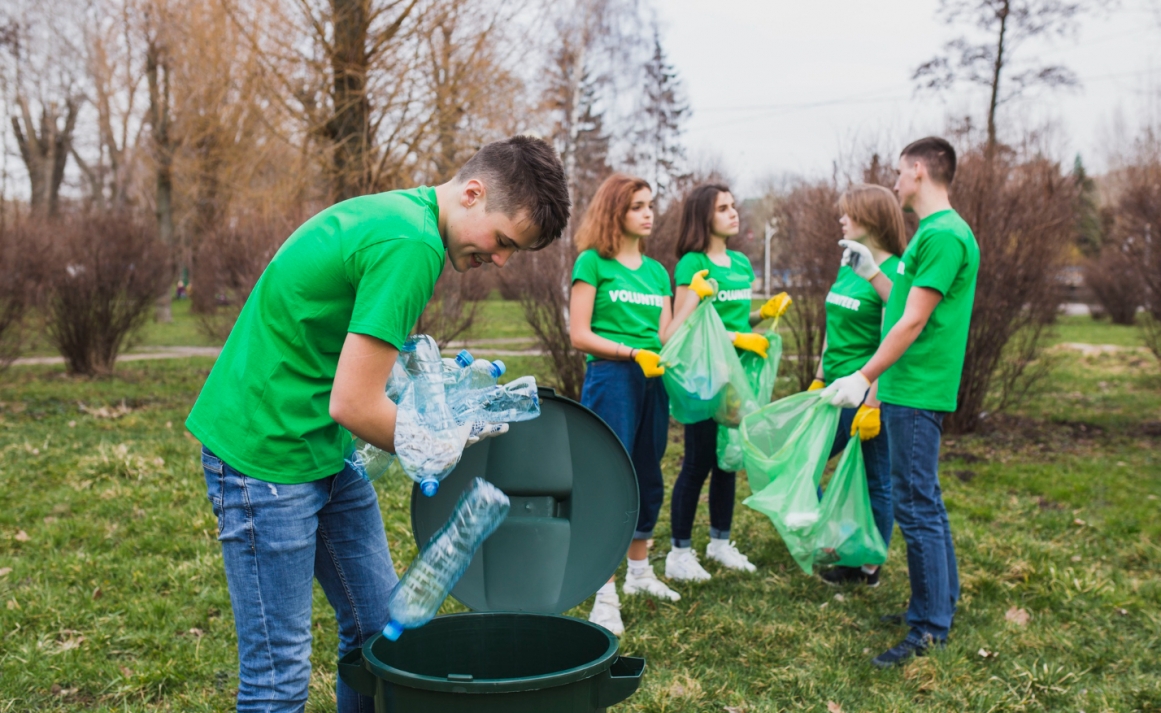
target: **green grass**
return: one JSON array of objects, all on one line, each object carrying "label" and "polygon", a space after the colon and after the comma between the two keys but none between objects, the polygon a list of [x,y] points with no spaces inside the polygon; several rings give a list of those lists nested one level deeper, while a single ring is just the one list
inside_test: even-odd
[{"label": "green grass", "polygon": [[1048,340],[1048,344],[1069,343],[1080,343],[1134,347],[1145,346],[1138,327],[1117,325],[1108,320],[1095,320],[1088,316],[1060,316],[1057,321]]},{"label": "green grass", "polygon": [[[879,614],[903,610],[908,595],[903,543],[896,532],[881,587],[835,591],[798,571],[768,520],[738,504],[733,536],[760,569],[756,575],[739,575],[707,564],[715,579],[700,585],[677,585],[684,598],[675,604],[625,597],[623,653],[649,659],[642,687],[619,711],[826,711],[830,701],[847,711],[1155,711],[1161,709],[1161,376],[1156,360],[1130,352],[1083,356],[1064,352],[1046,389],[1016,413],[987,420],[980,434],[947,438],[944,445],[943,483],[963,578],[963,598],[949,647],[899,670],[877,672],[868,661],[905,633],[878,623]],[[123,364],[110,380],[67,379],[59,367],[19,367],[0,376],[0,571],[0,649],[0,711],[229,710],[237,683],[233,622],[215,531],[193,440],[181,425],[212,363],[207,358]],[[315,648],[310,711],[333,711],[335,630],[332,613],[316,586],[314,617]],[[396,565],[404,568],[417,551],[409,534],[408,481],[393,477],[377,484]],[[663,466],[671,486],[681,458],[680,430],[675,428]],[[660,572],[669,537],[666,501],[653,554]],[[116,420],[88,415],[78,407],[119,406],[123,400],[130,412]],[[511,376],[544,368],[543,358],[507,358]],[[705,548],[709,517],[703,505],[695,527],[695,547]],[[1031,618],[1023,627],[1004,618],[1015,607]],[[1075,327],[1082,335],[1109,326],[1088,322]],[[738,503],[749,490],[739,477]]]}]

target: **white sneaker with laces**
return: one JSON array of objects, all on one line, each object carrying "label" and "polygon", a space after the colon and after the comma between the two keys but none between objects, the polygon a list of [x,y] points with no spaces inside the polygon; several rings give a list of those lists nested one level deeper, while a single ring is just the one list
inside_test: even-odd
[{"label": "white sneaker with laces", "polygon": [[616,593],[607,594],[598,592],[593,608],[590,614],[589,621],[605,628],[615,635],[620,637],[624,632],[624,627],[620,611],[620,602]]},{"label": "white sneaker with laces", "polygon": [[726,567],[737,570],[748,572],[756,572],[756,567],[750,562],[746,556],[739,552],[733,541],[711,539],[706,551],[707,558],[714,560]]},{"label": "white sneaker with laces", "polygon": [[665,574],[667,578],[679,581],[706,581],[711,579],[711,575],[699,563],[696,552],[691,548],[674,548],[667,554]]},{"label": "white sneaker with laces", "polygon": [[675,602],[681,599],[681,595],[658,580],[651,566],[640,575],[636,575],[630,570],[627,574],[622,590],[626,595],[641,594],[648,594],[658,598]]}]

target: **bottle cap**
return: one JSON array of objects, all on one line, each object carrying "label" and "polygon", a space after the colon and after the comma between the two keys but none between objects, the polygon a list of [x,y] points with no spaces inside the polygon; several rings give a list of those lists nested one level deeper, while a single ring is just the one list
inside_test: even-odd
[{"label": "bottle cap", "polygon": [[401,351],[406,352],[414,352],[416,349],[416,340],[412,338],[408,338],[402,346]]},{"label": "bottle cap", "polygon": [[463,368],[470,366],[475,360],[468,350],[465,349],[460,351],[455,358],[456,363],[458,364]]},{"label": "bottle cap", "polygon": [[438,490],[439,485],[439,481],[434,478],[426,478],[419,483],[421,492],[427,497],[433,497]]},{"label": "bottle cap", "polygon": [[495,360],[493,363],[493,376],[498,378],[506,372],[506,366],[503,361],[499,360]]},{"label": "bottle cap", "polygon": [[397,641],[403,632],[404,630],[403,625],[391,619],[384,627],[382,631],[384,637],[391,641]]}]

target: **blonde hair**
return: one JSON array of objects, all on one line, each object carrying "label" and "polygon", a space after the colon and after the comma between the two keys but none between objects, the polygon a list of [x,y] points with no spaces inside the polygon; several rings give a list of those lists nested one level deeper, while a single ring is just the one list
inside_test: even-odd
[{"label": "blonde hair", "polygon": [[839,211],[864,228],[877,239],[880,247],[898,257],[903,254],[907,243],[905,222],[902,210],[896,197],[891,190],[879,185],[865,184],[855,184],[846,190],[839,199],[838,204]]},{"label": "blonde hair", "polygon": [[[594,196],[574,237],[578,252],[594,248],[602,258],[611,259],[619,252],[623,235],[624,219],[632,203],[633,195],[641,190],[650,188],[649,183],[642,179],[615,172],[603,182]],[[644,237],[640,248],[644,251]]]}]

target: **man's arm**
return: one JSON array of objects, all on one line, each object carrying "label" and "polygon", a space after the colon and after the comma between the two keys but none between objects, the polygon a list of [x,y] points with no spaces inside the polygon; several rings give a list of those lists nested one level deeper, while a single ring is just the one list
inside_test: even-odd
[{"label": "man's arm", "polygon": [[868,382],[874,382],[907,351],[922,331],[934,310],[943,297],[939,291],[923,287],[913,287],[908,294],[904,313],[898,322],[891,329],[870,361],[860,370]]},{"label": "man's arm", "polygon": [[397,407],[386,395],[386,385],[398,355],[398,350],[387,342],[358,333],[348,333],[341,351],[331,394],[329,409],[330,416],[354,435],[385,451],[394,452]]},{"label": "man's arm", "polygon": [[883,302],[886,303],[889,299],[893,284],[891,280],[881,270],[873,276],[869,282]]}]

